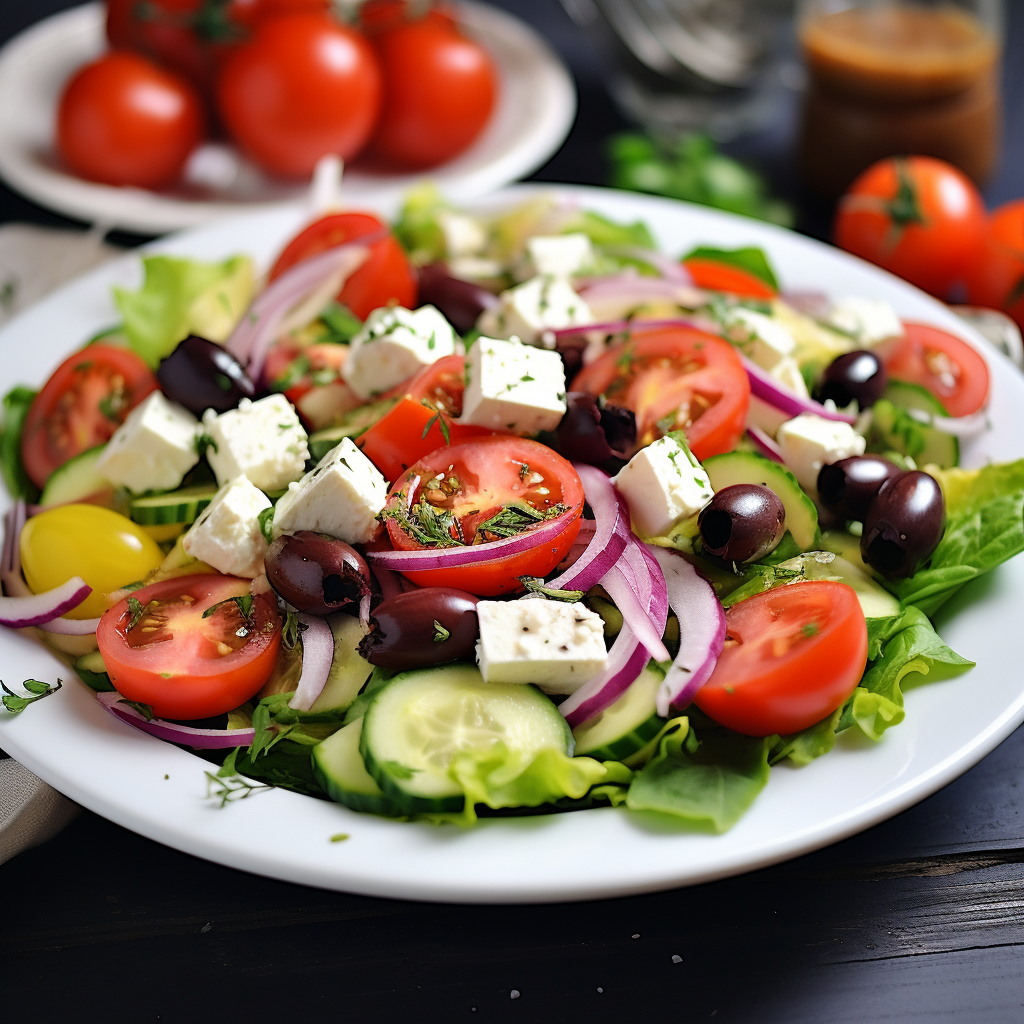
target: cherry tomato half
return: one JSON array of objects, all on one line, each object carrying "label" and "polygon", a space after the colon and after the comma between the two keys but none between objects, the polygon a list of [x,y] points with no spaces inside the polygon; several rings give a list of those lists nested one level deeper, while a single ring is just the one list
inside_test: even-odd
[{"label": "cherry tomato half", "polygon": [[62,158],[75,175],[107,184],[157,189],[174,181],[205,133],[204,116],[201,98],[186,80],[161,68],[136,53],[112,52],[78,70],[65,85],[58,110],[57,145]]},{"label": "cherry tomato half", "polygon": [[42,487],[51,473],[71,458],[108,440],[130,411],[158,386],[157,379],[142,359],[129,350],[100,344],[93,344],[71,356],[59,366],[33,401],[26,418],[22,436],[21,455],[27,474],[37,486]]},{"label": "cherry tomato half", "polygon": [[978,257],[983,243],[986,215],[983,201],[974,184],[957,168],[929,156],[893,157],[876,163],[859,176],[839,204],[832,237],[837,245],[886,269],[939,297],[944,297]]},{"label": "cherry tomato half", "polygon": [[986,361],[972,346],[954,335],[933,326],[916,323],[904,323],[905,335],[884,361],[889,377],[922,385],[935,395],[949,414],[955,417],[966,416],[981,410],[988,400],[990,377]]},{"label": "cherry tomato half", "polygon": [[637,418],[638,447],[643,447],[670,430],[683,429],[694,455],[701,460],[733,449],[743,434],[750,393],[749,382],[740,357],[727,341],[697,329],[679,327],[642,330],[639,325],[631,339],[609,350],[579,373],[572,382],[571,390],[605,396],[607,403],[632,409]]},{"label": "cherry tomato half", "polygon": [[[561,561],[578,534],[583,504],[583,486],[571,464],[541,443],[524,438],[496,435],[437,449],[414,464],[395,482],[389,493],[386,511],[404,510],[423,501],[435,515],[450,514],[459,525],[451,527],[448,535],[454,539],[459,531],[466,544],[499,539],[486,533],[478,537],[478,528],[504,507],[525,505],[542,512],[564,505],[568,513],[565,524],[556,537],[519,554],[469,566],[406,572],[409,579],[423,586],[449,586],[483,596],[514,592],[522,589],[517,577],[524,575],[543,577]],[[392,544],[397,550],[421,550],[428,546],[418,542],[398,519],[390,515],[385,521]]]},{"label": "cherry tomato half", "polygon": [[227,55],[217,80],[218,108],[228,130],[239,146],[268,172],[285,177],[309,176],[321,156],[334,153],[347,160],[362,149],[375,125],[380,108],[382,88],[379,64],[371,46],[359,33],[335,21],[328,14],[297,14],[270,19],[257,25],[252,41]]},{"label": "cherry tomato half", "polygon": [[709,259],[696,257],[682,261],[684,266],[690,274],[696,286],[707,290],[724,292],[750,298],[765,299],[772,299],[778,293],[769,284],[751,273],[741,268]]},{"label": "cherry tomato half", "polygon": [[[254,598],[247,618],[233,598],[249,595],[251,581],[227,576],[203,574],[178,577],[147,586],[129,596],[141,605],[142,614],[133,614],[127,597],[103,613],[97,632],[97,642],[113,686],[127,699],[148,704],[159,717],[188,720],[210,717],[228,712],[253,696],[268,679],[275,664],[280,644],[281,624],[273,594],[261,594]],[[217,605],[217,609],[207,616],[203,615]]]},{"label": "cherry tomato half", "polygon": [[749,736],[790,735],[821,721],[845,702],[861,680],[867,659],[867,625],[854,589],[844,584],[828,581],[815,581],[779,587],[737,603],[726,611],[726,642],[712,676],[695,697],[695,704],[718,723]]},{"label": "cherry tomato half", "polygon": [[[372,244],[368,259],[348,278],[337,296],[337,301],[345,305],[359,318],[365,320],[371,311],[392,302],[410,309],[416,304],[417,285],[415,276],[402,248],[394,237],[389,234]],[[325,216],[307,226],[285,246],[270,273],[270,280],[274,280],[286,270],[303,260],[349,241],[380,233],[385,227],[382,221],[372,214],[360,212],[347,212]]]},{"label": "cherry tomato half", "polygon": [[1000,206],[990,214],[982,257],[969,267],[966,277],[966,282],[969,301],[974,304],[1004,311],[1024,328],[1024,200],[1017,200]]}]

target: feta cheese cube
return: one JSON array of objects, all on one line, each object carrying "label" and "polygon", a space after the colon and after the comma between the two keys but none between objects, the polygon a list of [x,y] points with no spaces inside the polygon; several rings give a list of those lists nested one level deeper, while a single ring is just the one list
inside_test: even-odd
[{"label": "feta cheese cube", "polygon": [[890,338],[902,337],[904,333],[903,325],[892,306],[886,301],[853,296],[847,296],[834,301],[828,315],[827,322],[842,332],[852,337],[858,344],[870,347]]},{"label": "feta cheese cube", "polygon": [[186,553],[205,562],[222,573],[253,579],[263,573],[267,544],[259,524],[259,513],[271,508],[271,503],[264,493],[255,486],[244,476],[240,476],[222,486],[210,503],[183,537],[182,544]]},{"label": "feta cheese cube", "polygon": [[862,455],[865,450],[865,438],[856,432],[850,424],[825,418],[809,413],[805,413],[783,423],[779,428],[776,437],[785,463],[795,475],[802,488],[813,498],[817,496],[817,475],[824,464],[830,464],[851,456]]},{"label": "feta cheese cube", "polygon": [[154,391],[137,406],[114,433],[96,464],[97,472],[116,485],[122,486],[137,494],[151,490],[172,490],[180,485],[184,476],[200,459],[196,449],[197,418],[182,406],[168,401],[160,391]]},{"label": "feta cheese cube", "polygon": [[449,271],[453,277],[474,281],[487,281],[503,277],[505,267],[501,261],[487,258],[466,256],[456,258],[448,261]]},{"label": "feta cheese cube", "polygon": [[481,333],[491,337],[506,338],[517,337],[529,344],[536,343],[544,331],[591,323],[593,319],[589,307],[563,276],[540,275],[502,293],[499,306],[482,314],[477,325]]},{"label": "feta cheese cube", "polygon": [[414,311],[399,307],[382,307],[373,311],[351,343],[342,371],[345,382],[362,398],[369,398],[386,391],[406,381],[423,368],[455,352],[455,336],[452,327],[435,307],[426,305]]},{"label": "feta cheese cube", "polygon": [[707,473],[691,453],[668,435],[638,452],[612,481],[628,504],[632,526],[642,537],[666,537],[677,522],[698,512],[711,500],[714,492]]},{"label": "feta cheese cube", "polygon": [[792,355],[795,348],[795,341],[790,331],[783,325],[765,314],[743,307],[735,307],[728,311],[725,322],[726,333],[754,363],[770,371],[784,358]]},{"label": "feta cheese cube", "polygon": [[307,530],[328,534],[350,544],[364,543],[373,539],[380,529],[376,517],[384,507],[389,487],[380,472],[350,438],[345,438],[321,459],[317,466],[297,482],[292,483],[276,504],[273,528],[274,537]]},{"label": "feta cheese cube", "polygon": [[770,376],[776,380],[784,387],[794,394],[803,398],[810,398],[806,382],[795,359],[789,355],[779,360],[769,372]]},{"label": "feta cheese cube", "polygon": [[567,278],[579,273],[586,267],[594,264],[594,255],[589,237],[581,232],[549,236],[534,236],[527,240],[527,251],[535,275],[553,275]]},{"label": "feta cheese cube", "polygon": [[566,410],[564,365],[557,353],[525,345],[518,341],[479,337],[466,355],[466,382],[461,423],[521,434],[532,434],[556,428]]},{"label": "feta cheese cube", "polygon": [[482,223],[476,218],[469,215],[445,211],[440,214],[438,219],[445,242],[445,254],[447,259],[476,256],[484,250],[487,240],[487,234]]},{"label": "feta cheese cube", "polygon": [[570,694],[601,671],[607,664],[602,618],[581,603],[566,603],[551,600],[526,599],[517,601],[480,601],[477,606],[480,637],[476,650],[478,666],[486,682],[533,684],[550,694]]},{"label": "feta cheese cube", "polygon": [[246,476],[256,487],[269,492],[281,490],[301,476],[308,456],[307,437],[294,408],[282,394],[274,394],[255,402],[243,398],[237,409],[218,415],[212,410],[207,410],[203,417],[203,426],[211,442],[206,454],[219,486],[239,476]]}]

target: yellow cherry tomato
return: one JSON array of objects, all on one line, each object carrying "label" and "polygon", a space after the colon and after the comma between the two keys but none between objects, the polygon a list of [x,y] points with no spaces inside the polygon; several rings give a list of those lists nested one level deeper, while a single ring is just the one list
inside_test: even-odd
[{"label": "yellow cherry tomato", "polygon": [[59,586],[74,576],[79,576],[94,589],[87,599],[66,615],[77,619],[98,617],[107,608],[106,594],[144,577],[162,563],[164,556],[156,542],[131,520],[109,509],[89,504],[70,504],[44,511],[28,519],[20,538],[22,566],[29,586],[36,594]]}]

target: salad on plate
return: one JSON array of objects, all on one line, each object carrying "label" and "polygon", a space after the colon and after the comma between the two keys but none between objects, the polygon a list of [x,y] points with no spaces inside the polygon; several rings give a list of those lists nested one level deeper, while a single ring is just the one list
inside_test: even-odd
[{"label": "salad on plate", "polygon": [[[960,587],[1024,549],[1024,461],[962,469],[959,454],[988,429],[989,363],[969,342],[932,324],[904,322],[878,298],[785,291],[763,250],[703,244],[680,256],[657,251],[644,223],[623,224],[547,196],[486,213],[459,211],[426,186],[410,195],[394,224],[355,210],[321,216],[288,242],[263,280],[244,254],[218,263],[148,255],[140,289],[114,289],[121,320],[70,355],[39,390],[21,385],[5,396],[0,462],[15,504],[6,517],[0,622],[33,633],[68,659],[102,705],[122,722],[198,752],[223,786],[275,785],[379,815],[470,825],[481,815],[568,812],[604,804],[665,813],[686,826],[721,832],[736,823],[782,761],[801,767],[855,734],[878,741],[905,717],[904,688],[966,672],[973,665],[944,644],[929,619]],[[32,679],[4,702],[15,713],[56,690]]]}]

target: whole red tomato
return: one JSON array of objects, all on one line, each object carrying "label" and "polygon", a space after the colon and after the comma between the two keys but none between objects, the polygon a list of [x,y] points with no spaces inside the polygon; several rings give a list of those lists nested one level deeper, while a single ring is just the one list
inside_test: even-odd
[{"label": "whole red tomato", "polygon": [[380,109],[382,86],[378,62],[370,45],[360,34],[321,14],[296,14],[267,20],[258,24],[252,41],[228,55],[219,76],[217,87],[218,108],[227,129],[237,144],[267,171],[285,177],[309,176],[319,158],[332,153],[347,159],[359,152],[370,137]]},{"label": "whole red tomato", "polygon": [[66,84],[58,107],[57,142],[60,155],[76,175],[107,184],[157,188],[176,180],[186,161],[205,133],[202,100],[189,83],[137,54],[114,51],[78,70]]},{"label": "whole red tomato", "polygon": [[835,244],[888,270],[939,297],[947,296],[952,286],[962,278],[981,250],[985,225],[985,207],[976,187],[962,172],[947,163],[927,156],[893,157],[874,164],[858,177],[839,205],[833,233]]},{"label": "whole red tomato", "polygon": [[415,18],[423,18],[453,27],[455,23],[454,13],[448,4],[436,2],[430,3],[426,10],[422,10],[423,5],[415,0],[365,0],[359,5],[358,16],[358,26],[366,34],[372,36],[398,27]]},{"label": "whole red tomato", "polygon": [[1007,313],[1024,328],[1024,200],[1016,200],[994,210],[989,217],[984,247],[981,256],[969,269],[966,280],[969,301],[974,304],[999,309]]},{"label": "whole red tomato", "polygon": [[439,17],[423,17],[375,33],[372,37],[384,77],[384,98],[380,121],[371,144],[371,151],[389,162],[407,168],[423,168],[437,165],[461,153],[478,137],[493,110],[497,89],[497,77],[492,60],[484,48],[461,33],[451,22]]}]

